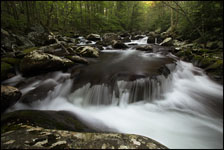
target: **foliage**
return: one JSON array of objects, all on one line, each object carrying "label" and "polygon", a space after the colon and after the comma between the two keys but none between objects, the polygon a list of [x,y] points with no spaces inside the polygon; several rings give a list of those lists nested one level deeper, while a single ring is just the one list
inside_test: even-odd
[{"label": "foliage", "polygon": [[222,40],[223,34],[223,1],[205,1],[207,2],[199,1],[1,1],[1,7],[2,27],[7,29],[16,30],[24,30],[34,24],[41,23],[48,27],[50,30],[59,31],[63,33],[67,32],[96,33],[128,31],[154,31],[160,28],[162,33],[163,32],[169,29],[173,32],[177,33],[184,39],[189,39],[194,40],[202,37],[201,42],[205,41]]}]

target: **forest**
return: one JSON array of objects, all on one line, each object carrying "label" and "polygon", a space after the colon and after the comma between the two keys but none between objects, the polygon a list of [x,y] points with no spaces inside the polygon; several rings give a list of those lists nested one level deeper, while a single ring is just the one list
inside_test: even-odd
[{"label": "forest", "polygon": [[1,149],[46,149],[50,148],[63,149],[155,149],[192,149],[223,149],[223,1],[1,1]]}]

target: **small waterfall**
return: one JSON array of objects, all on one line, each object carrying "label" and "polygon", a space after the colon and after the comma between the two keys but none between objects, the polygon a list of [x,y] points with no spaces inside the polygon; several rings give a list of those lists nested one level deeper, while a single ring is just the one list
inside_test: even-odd
[{"label": "small waterfall", "polygon": [[155,44],[159,44],[157,42],[157,37],[155,37]]}]

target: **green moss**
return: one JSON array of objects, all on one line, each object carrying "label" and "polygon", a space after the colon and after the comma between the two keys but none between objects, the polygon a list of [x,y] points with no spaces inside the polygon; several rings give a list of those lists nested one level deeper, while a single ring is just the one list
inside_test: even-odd
[{"label": "green moss", "polygon": [[22,51],[24,53],[22,54],[27,54],[37,49],[37,47],[31,47],[33,48],[29,48]]},{"label": "green moss", "polygon": [[6,58],[2,58],[2,61],[9,64],[14,65],[18,65],[20,63],[20,59],[16,58],[8,57],[4,57]]},{"label": "green moss", "polygon": [[217,60],[216,62],[210,65],[207,69],[207,70],[218,69],[219,69],[219,70],[223,68],[223,60]]},{"label": "green moss", "polygon": [[13,66],[7,63],[3,62],[1,62],[1,79],[4,80],[8,78],[7,75],[8,77],[8,73],[12,73],[13,71]]}]

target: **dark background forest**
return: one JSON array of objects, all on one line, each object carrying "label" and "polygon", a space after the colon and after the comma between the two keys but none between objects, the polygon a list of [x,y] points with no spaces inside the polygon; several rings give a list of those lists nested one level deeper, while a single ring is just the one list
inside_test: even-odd
[{"label": "dark background forest", "polygon": [[199,38],[199,40],[222,40],[223,26],[223,1],[2,1],[1,6],[2,28],[11,30],[26,31],[31,25],[40,23],[54,31],[59,31],[65,34],[69,34],[70,32],[85,33],[83,34],[126,31],[130,32],[137,31],[141,31],[145,32],[150,31],[154,31],[163,32],[169,30],[178,35],[179,38],[186,39],[190,39],[194,40]]}]

